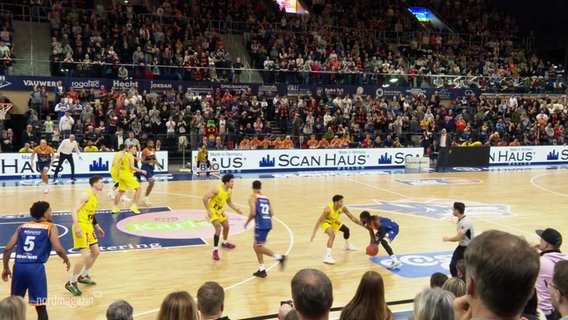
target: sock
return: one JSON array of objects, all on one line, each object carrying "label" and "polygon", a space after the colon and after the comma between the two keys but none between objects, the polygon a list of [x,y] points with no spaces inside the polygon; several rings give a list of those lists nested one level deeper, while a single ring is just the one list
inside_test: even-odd
[{"label": "sock", "polygon": [[36,306],[35,308],[38,316],[38,320],[49,320],[48,315],[45,304],[40,306]]},{"label": "sock", "polygon": [[345,245],[348,246],[349,244],[349,240],[347,239],[345,239]]},{"label": "sock", "polygon": [[398,263],[399,261],[395,255],[392,255],[390,256],[393,262]]},{"label": "sock", "polygon": [[88,276],[89,272],[89,269],[88,268],[84,268],[83,272],[81,274],[82,277],[84,277]]},{"label": "sock", "polygon": [[282,257],[282,255],[278,254],[274,254],[274,257],[276,260],[280,260]]},{"label": "sock", "polygon": [[48,187],[48,183],[44,183],[46,190]]},{"label": "sock", "polygon": [[148,201],[148,197],[146,195],[143,199],[143,201]]},{"label": "sock", "polygon": [[259,271],[264,271],[265,269],[265,268],[264,264],[259,264]]},{"label": "sock", "polygon": [[216,235],[215,233],[214,238],[214,247],[216,251],[218,249],[219,239],[219,235]]},{"label": "sock", "polygon": [[78,280],[79,275],[73,274],[72,275],[70,281],[70,283],[76,283]]},{"label": "sock", "polygon": [[227,242],[227,241],[225,238],[222,242],[222,244],[226,244]]},{"label": "sock", "polygon": [[332,248],[327,248],[326,255],[327,256],[331,256],[332,254]]}]

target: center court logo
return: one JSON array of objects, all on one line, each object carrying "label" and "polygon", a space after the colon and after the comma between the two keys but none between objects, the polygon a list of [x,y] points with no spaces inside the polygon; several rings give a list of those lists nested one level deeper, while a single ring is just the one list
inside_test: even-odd
[{"label": "center court logo", "polygon": [[[119,221],[116,226],[119,231],[133,235],[153,238],[170,239],[203,238],[211,237],[214,232],[214,228],[207,218],[205,210],[175,210],[171,211],[164,211],[154,212],[131,216]],[[233,235],[246,230],[243,227],[247,217],[235,214],[228,213],[228,220],[231,227],[230,231]]]},{"label": "center court logo", "polygon": [[[389,270],[404,278],[417,278],[430,277],[434,272],[449,273],[449,265],[452,255],[451,250],[446,252],[439,252],[414,254],[400,255],[399,259],[404,265],[399,269]],[[380,257],[371,257],[370,260],[379,265],[385,268],[391,263],[390,257],[386,256]]]}]

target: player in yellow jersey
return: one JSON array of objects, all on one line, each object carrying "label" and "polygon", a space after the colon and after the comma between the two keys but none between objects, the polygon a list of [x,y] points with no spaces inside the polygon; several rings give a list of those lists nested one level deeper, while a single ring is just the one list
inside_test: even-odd
[{"label": "player in yellow jersey", "polygon": [[335,195],[332,199],[333,202],[324,208],[323,213],[317,221],[311,238],[312,242],[319,226],[328,236],[326,257],[325,255],[323,262],[329,264],[334,264],[335,262],[332,256],[332,249],[336,231],[342,231],[345,241],[344,250],[357,250],[354,246],[349,243],[350,232],[348,227],[343,224],[339,219],[340,214],[344,213],[355,223],[361,226],[363,226],[361,222],[349,212],[347,208],[343,206],[343,201],[344,197],[341,195]]},{"label": "player in yellow jersey", "polygon": [[141,213],[137,206],[141,193],[140,184],[134,177],[134,172],[139,172],[145,175],[147,171],[137,168],[135,164],[137,151],[137,145],[130,145],[120,161],[116,171],[119,181],[118,194],[115,198],[112,212],[119,213],[118,202],[127,189],[131,189],[135,190],[135,193],[132,205],[130,206],[130,210],[137,214]]},{"label": "player in yellow jersey", "polygon": [[[115,153],[111,167],[109,171],[110,174],[112,178],[115,183],[112,189],[112,190],[109,191],[108,196],[113,200],[115,199],[115,195],[118,189],[119,181],[117,168],[119,167],[120,162],[126,151],[126,145],[122,143],[119,147],[119,151]],[[124,200],[125,196],[124,194],[122,198],[125,202],[130,201],[130,199]]]},{"label": "player in yellow jersey", "polygon": [[70,281],[65,284],[66,289],[76,296],[81,295],[82,291],[77,287],[77,282],[89,285],[97,284],[89,278],[89,272],[100,253],[96,231],[100,237],[104,237],[105,231],[100,227],[95,218],[95,214],[98,206],[98,193],[103,190],[104,184],[102,176],[92,176],[89,180],[90,188],[82,192],[77,202],[72,211],[72,221],[73,219],[72,231],[74,247],[80,250],[80,256],[74,267]]},{"label": "player in yellow jersey", "polygon": [[235,245],[227,241],[229,230],[229,224],[227,220],[227,217],[224,212],[224,206],[226,202],[229,206],[239,214],[243,212],[233,204],[231,200],[231,195],[234,184],[234,174],[229,173],[222,176],[222,183],[216,186],[203,197],[203,202],[207,212],[207,217],[211,222],[215,228],[213,258],[215,260],[220,260],[218,249],[219,238],[222,230],[223,232],[223,241],[221,246],[225,248],[232,249],[236,247]]}]

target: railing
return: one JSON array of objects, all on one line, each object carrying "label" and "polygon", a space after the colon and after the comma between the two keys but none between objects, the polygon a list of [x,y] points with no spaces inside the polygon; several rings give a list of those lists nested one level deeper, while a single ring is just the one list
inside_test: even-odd
[{"label": "railing", "polygon": [[[262,78],[261,83],[274,84],[306,84],[329,85],[361,85],[378,86],[383,88],[394,87],[476,89],[480,89],[489,92],[513,92],[524,93],[533,92],[537,93],[548,92],[562,93],[566,90],[566,86],[563,74],[551,76],[546,73],[541,77],[501,76],[444,74],[390,73],[375,72],[367,70],[360,71],[354,70],[330,71],[325,70],[317,71],[297,69],[254,69],[245,64],[246,68],[241,71],[259,72]],[[51,76],[59,77],[106,78],[128,80],[138,79],[178,81],[199,81],[232,82],[234,69],[230,67],[197,67],[173,65],[152,65],[146,66],[129,64],[114,64],[102,62],[69,62],[41,60],[34,60],[33,64],[37,69],[41,66],[51,71]],[[16,64],[32,64],[30,60],[14,59]],[[122,65],[127,70],[124,77],[119,77],[119,69]],[[26,75],[14,72],[13,75]]]}]

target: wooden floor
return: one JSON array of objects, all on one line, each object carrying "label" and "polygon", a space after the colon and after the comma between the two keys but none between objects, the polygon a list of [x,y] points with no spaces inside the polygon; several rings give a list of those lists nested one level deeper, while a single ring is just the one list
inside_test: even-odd
[{"label": "wooden floor", "polygon": [[[334,194],[344,194],[346,206],[368,204],[379,200],[392,201],[413,200],[438,203],[462,201],[467,205],[473,203],[510,205],[510,214],[501,216],[495,215],[472,216],[476,234],[489,229],[498,229],[524,236],[531,242],[539,240],[533,230],[552,226],[568,237],[566,213],[568,170],[535,171],[446,173],[440,174],[373,175],[263,179],[263,192],[271,198],[277,219],[269,237],[268,247],[276,251],[289,254],[286,270],[280,271],[277,265],[268,271],[268,277],[261,280],[250,276],[258,267],[251,245],[253,237],[252,229],[230,237],[237,246],[233,251],[221,250],[222,261],[215,262],[211,258],[211,246],[201,246],[101,254],[90,274],[99,284],[84,290],[84,298],[73,300],[63,286],[70,276],[64,269],[58,257],[51,257],[47,264],[50,297],[57,297],[58,304],[47,306],[51,319],[103,319],[107,306],[118,298],[126,299],[133,305],[137,319],[155,319],[161,302],[168,293],[177,290],[188,290],[194,297],[198,288],[206,280],[215,280],[226,288],[225,313],[231,320],[276,313],[281,300],[290,300],[290,279],[300,269],[308,267],[321,269],[332,279],[334,288],[334,306],[344,306],[353,295],[362,274],[368,270],[378,271],[385,279],[387,301],[411,299],[428,284],[429,278],[404,278],[373,263],[363,252],[368,240],[368,234],[345,217],[341,218],[351,229],[352,243],[361,249],[353,252],[342,251],[343,241],[340,237],[336,240],[334,254],[337,263],[331,266],[322,263],[327,237],[319,231],[314,241],[310,243],[310,235],[323,206],[329,203]],[[450,217],[450,208],[448,204],[448,215],[441,219],[394,213],[382,214],[400,223],[401,232],[392,245],[397,255],[454,250],[455,243],[445,243],[441,241],[443,235],[455,234],[455,223]],[[32,202],[41,199],[50,201],[54,210],[70,210],[72,203],[79,193],[86,189],[85,185],[53,186],[47,196],[42,195],[37,187],[0,187],[1,214],[26,212]],[[213,180],[158,182],[151,197],[155,206],[168,206],[174,209],[203,209],[201,198],[217,181]],[[394,180],[417,178],[459,178],[478,179],[480,183],[466,184],[415,186],[399,183]],[[250,194],[252,179],[237,179],[232,200],[248,212],[247,199]],[[9,284],[1,282],[0,287],[0,299],[9,295]],[[111,208],[111,201],[103,195],[100,208]],[[30,306],[28,318],[35,319],[35,311]],[[267,259],[267,268],[275,264],[272,259]],[[411,305],[404,305],[393,309],[410,309]],[[362,209],[358,208],[350,210],[358,215]],[[111,186],[106,184],[104,194]]]}]

